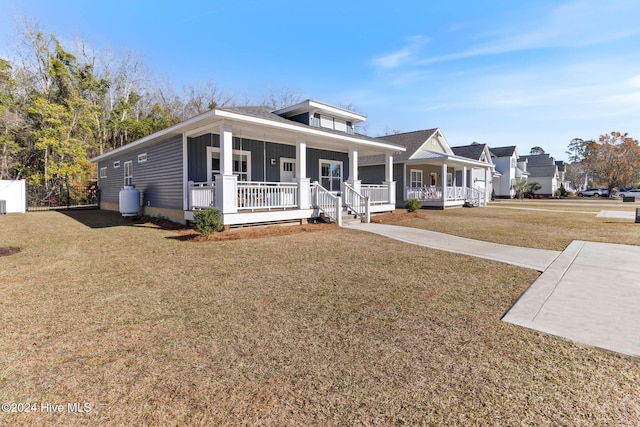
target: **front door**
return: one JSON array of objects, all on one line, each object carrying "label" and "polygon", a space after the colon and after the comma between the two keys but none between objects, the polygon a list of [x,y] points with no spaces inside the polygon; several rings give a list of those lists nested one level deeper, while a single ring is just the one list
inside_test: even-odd
[{"label": "front door", "polygon": [[295,167],[296,163],[295,159],[285,158],[280,158],[280,182],[293,182],[295,178]]},{"label": "front door", "polygon": [[324,160],[320,160],[320,184],[326,189],[332,192],[337,192],[341,191],[342,173],[342,161]]}]

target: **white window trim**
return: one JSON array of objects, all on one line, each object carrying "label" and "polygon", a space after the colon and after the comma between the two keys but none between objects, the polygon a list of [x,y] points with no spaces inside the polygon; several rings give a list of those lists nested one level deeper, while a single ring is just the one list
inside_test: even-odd
[{"label": "white window trim", "polygon": [[114,161],[113,164],[113,168],[115,169],[120,168],[120,163],[122,163],[118,160],[119,161]]},{"label": "white window trim", "polygon": [[[128,161],[124,163],[124,185],[127,186],[132,186],[133,184],[133,176],[134,178],[133,169],[133,161]],[[129,164],[130,171],[130,175],[127,175],[127,172],[128,166]],[[129,178],[130,182],[128,184],[128,180]]]},{"label": "white window trim", "polygon": [[[410,169],[409,180],[410,185],[408,185],[412,188],[418,188],[423,187],[424,183],[423,178],[423,172],[422,170]],[[420,178],[419,183],[420,181],[420,185],[416,187],[413,186],[413,183],[418,181],[414,181],[412,176],[414,172],[418,173]]]},{"label": "white window trim", "polygon": [[[212,160],[212,153],[220,153],[220,147],[215,147],[207,146],[207,182],[211,183],[213,179]],[[251,152],[244,150],[238,150],[234,149],[231,153],[238,155],[245,155],[247,159],[247,181],[251,181]],[[222,162],[222,159],[219,160]]]},{"label": "white window trim", "polygon": [[102,178],[107,178],[107,167],[103,167],[101,168],[100,169],[100,173],[99,177]]},{"label": "white window trim", "polygon": [[[343,161],[337,160],[319,159],[318,180],[321,184],[322,186],[322,163],[335,164],[340,165],[340,183],[344,182],[344,166]],[[337,189],[334,189],[329,191],[337,192],[341,191],[341,188]]]},{"label": "white window trim", "polygon": [[148,158],[147,153],[142,153],[137,156],[137,159],[138,163],[142,163],[146,162]]}]

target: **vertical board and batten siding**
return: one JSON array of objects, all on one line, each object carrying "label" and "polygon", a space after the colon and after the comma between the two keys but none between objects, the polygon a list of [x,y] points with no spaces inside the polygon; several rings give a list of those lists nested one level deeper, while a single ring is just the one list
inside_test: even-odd
[{"label": "vertical board and batten siding", "polygon": [[[132,160],[133,174],[133,184],[143,195],[143,204],[159,208],[182,209],[183,205],[182,148],[182,137],[178,135],[165,140],[118,155],[113,156],[98,162],[98,168],[107,167],[107,178],[99,178],[99,185],[101,193],[101,201],[105,202],[118,203],[119,199],[119,192],[124,184],[124,163]],[[138,163],[138,154],[148,154],[145,162]],[[121,162],[119,168],[114,168],[112,164],[117,161]]]},{"label": "vertical board and batten siding", "polygon": [[[251,181],[259,181],[276,182],[280,181],[280,158],[296,158],[296,147],[292,145],[261,141],[243,138],[233,138],[233,149],[251,152]],[[187,150],[188,156],[188,180],[196,182],[208,182],[207,159],[207,146],[219,147],[219,134],[208,134],[193,138],[189,138]],[[307,175],[312,181],[319,180],[319,159],[343,161],[343,181],[349,178],[349,159],[347,153],[307,148]],[[271,162],[273,158],[275,165]]]}]

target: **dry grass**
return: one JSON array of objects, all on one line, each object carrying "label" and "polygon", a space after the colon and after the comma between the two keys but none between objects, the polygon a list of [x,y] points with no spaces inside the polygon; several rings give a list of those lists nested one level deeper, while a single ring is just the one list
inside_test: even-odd
[{"label": "dry grass", "polygon": [[574,240],[640,245],[640,225],[634,223],[633,219],[596,218],[596,213],[602,210],[622,210],[634,212],[640,205],[596,199],[578,199],[573,201],[568,200],[498,202],[486,208],[463,208],[440,211],[436,210],[420,210],[418,216],[406,218],[397,218],[389,223],[447,233],[468,238],[518,246],[554,250],[564,250]]},{"label": "dry grass", "polygon": [[436,425],[640,425],[640,361],[503,323],[499,319],[538,275],[533,271],[489,261],[407,245],[367,233],[343,229],[250,240],[194,243],[184,242],[176,232],[125,223],[115,214],[94,211],[74,213],[72,218],[61,213],[33,213],[0,218],[0,246],[20,247],[22,252],[0,258],[0,320],[0,395],[3,402],[88,402],[92,409],[88,414],[0,413],[0,424],[21,425]]}]

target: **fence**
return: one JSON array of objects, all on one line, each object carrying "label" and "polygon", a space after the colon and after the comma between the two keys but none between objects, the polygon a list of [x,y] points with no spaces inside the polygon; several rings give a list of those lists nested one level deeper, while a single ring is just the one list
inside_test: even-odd
[{"label": "fence", "polygon": [[99,208],[99,190],[96,183],[92,183],[88,185],[70,185],[61,187],[47,188],[43,186],[27,185],[27,207],[28,211],[36,211],[62,209],[81,208]]}]

